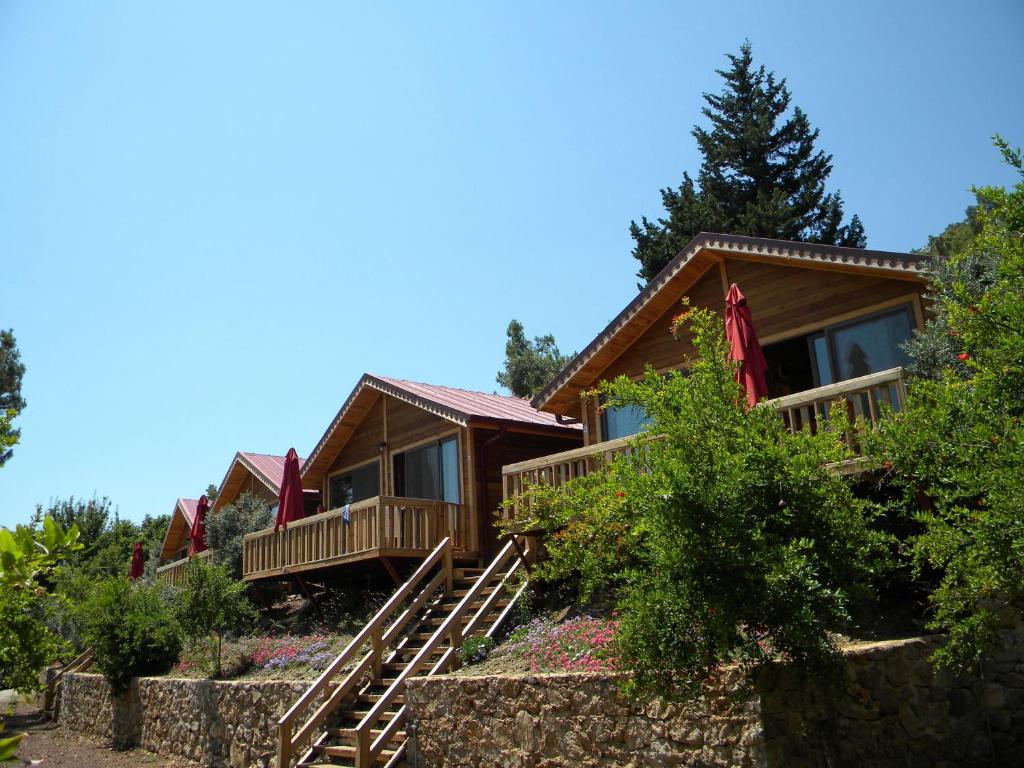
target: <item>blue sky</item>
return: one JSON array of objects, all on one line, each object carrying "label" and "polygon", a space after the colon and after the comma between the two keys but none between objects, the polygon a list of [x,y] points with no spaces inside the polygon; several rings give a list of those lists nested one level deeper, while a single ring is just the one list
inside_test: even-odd
[{"label": "blue sky", "polygon": [[834,158],[832,185],[866,224],[870,248],[901,250],[917,246],[964,212],[971,184],[1012,182],[989,141],[995,130],[1024,145],[1024,59],[1019,50],[1024,4],[1015,2],[536,3],[470,4],[3,2],[0,12],[0,326],[14,328],[26,367],[21,443],[0,474],[0,525],[27,520],[35,504],[54,497],[108,495],[127,518],[170,512],[177,496],[195,496],[222,477],[235,450],[308,453],[363,371],[493,392],[509,318],[520,318],[530,333],[554,332],[564,352],[580,348],[636,293],[628,221],[660,212],[658,191],[700,165],[690,127],[700,119],[701,92],[721,88],[714,70],[749,37],[757,60],[784,76]]}]

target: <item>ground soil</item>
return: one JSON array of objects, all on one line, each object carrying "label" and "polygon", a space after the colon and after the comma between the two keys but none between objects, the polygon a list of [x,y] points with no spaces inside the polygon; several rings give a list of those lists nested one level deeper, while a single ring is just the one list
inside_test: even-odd
[{"label": "ground soil", "polygon": [[132,768],[139,766],[146,768],[197,768],[197,765],[181,758],[166,758],[141,749],[125,751],[115,751],[101,741],[62,728],[47,719],[37,705],[21,703],[17,707],[14,715],[5,718],[6,726],[5,736],[24,732],[28,734],[21,744],[18,755],[24,764],[49,768]]}]

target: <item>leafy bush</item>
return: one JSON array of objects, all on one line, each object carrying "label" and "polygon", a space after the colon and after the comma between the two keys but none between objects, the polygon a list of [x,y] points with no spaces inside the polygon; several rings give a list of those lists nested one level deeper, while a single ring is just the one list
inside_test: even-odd
[{"label": "leafy bush", "polygon": [[232,579],[226,567],[212,564],[198,558],[193,558],[187,563],[184,584],[174,597],[175,615],[184,635],[194,641],[209,638],[214,644],[213,674],[218,677],[221,672],[221,650],[225,633],[237,632],[250,627],[256,618],[256,610],[245,595],[246,583]]},{"label": "leafy bush", "polygon": [[273,521],[273,514],[264,499],[245,491],[233,504],[225,505],[216,514],[208,516],[206,526],[208,547],[212,550],[215,564],[226,566],[235,579],[240,579],[242,574],[243,535],[270,527]]},{"label": "leafy bush", "polygon": [[[904,491],[903,508],[913,514],[920,529],[909,541],[915,568],[922,577],[937,574],[938,581],[929,598],[934,611],[931,627],[949,632],[948,642],[936,653],[935,660],[960,670],[973,665],[996,641],[1001,611],[1024,602],[1024,426],[1024,398],[1020,395],[1024,374],[1024,181],[1009,190],[987,188],[975,190],[979,200],[976,218],[981,230],[962,252],[950,255],[947,268],[934,275],[931,292],[938,302],[933,323],[910,349],[935,378],[912,381],[904,410],[881,423],[867,445],[880,466],[888,468],[891,482]],[[1024,177],[1021,155],[996,138],[1007,162]],[[948,345],[934,342],[939,331],[950,337]]]},{"label": "leafy bush", "polygon": [[101,581],[81,608],[86,640],[95,647],[95,663],[116,696],[127,691],[134,677],[165,673],[177,661],[181,648],[178,625],[170,604],[169,588],[162,585],[133,584],[124,576]]},{"label": "leafy bush", "polygon": [[48,516],[40,527],[17,526],[14,532],[0,527],[0,688],[12,688],[26,693],[39,689],[39,672],[69,648],[48,626],[45,619],[46,603],[49,599],[40,581],[48,578],[63,559],[81,549],[77,529],[73,524],[66,532]]},{"label": "leafy bush", "polygon": [[469,665],[481,662],[485,660],[494,647],[494,642],[490,637],[478,636],[471,636],[463,641],[460,651],[460,658],[463,665]]},{"label": "leafy bush", "polygon": [[574,581],[584,600],[609,590],[616,596],[620,613],[619,643],[624,663],[634,670],[634,688],[672,696],[695,694],[718,664],[732,660],[749,668],[777,656],[800,664],[803,669],[823,668],[836,659],[837,645],[832,632],[845,626],[855,600],[869,596],[872,579],[889,567],[888,538],[872,528],[876,510],[855,496],[847,482],[825,466],[850,456],[839,435],[823,427],[817,434],[791,434],[771,407],[745,408],[719,317],[701,308],[681,314],[677,325],[691,331],[698,354],[686,373],[649,374],[639,383],[622,378],[600,387],[608,406],[641,406],[652,420],[648,432],[636,437],[633,451],[598,471],[557,488],[539,484],[528,489],[524,501],[531,514],[524,526],[547,529],[549,558],[534,571],[543,579]]}]

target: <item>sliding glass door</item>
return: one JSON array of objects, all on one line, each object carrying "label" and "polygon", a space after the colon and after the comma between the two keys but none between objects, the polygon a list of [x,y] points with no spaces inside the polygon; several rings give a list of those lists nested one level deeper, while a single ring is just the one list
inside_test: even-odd
[{"label": "sliding glass door", "polygon": [[395,494],[400,497],[442,500],[460,504],[458,443],[455,436],[393,455],[393,462]]}]

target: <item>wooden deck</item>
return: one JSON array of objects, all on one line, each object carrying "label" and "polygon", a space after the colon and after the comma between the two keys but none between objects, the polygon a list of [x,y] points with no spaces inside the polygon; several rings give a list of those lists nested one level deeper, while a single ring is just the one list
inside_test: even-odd
[{"label": "wooden deck", "polygon": [[[838,407],[852,421],[877,422],[883,412],[883,402],[898,411],[905,401],[906,393],[903,368],[895,368],[786,396],[763,404],[778,411],[791,431],[803,429],[815,430],[818,424],[826,422]],[[581,448],[504,466],[502,470],[503,493],[506,500],[518,497],[528,485],[543,483],[556,488],[579,476],[583,476],[614,459],[635,449],[634,436],[601,442]]]},{"label": "wooden deck", "polygon": [[434,500],[379,496],[349,505],[347,521],[344,508],[335,509],[294,522],[276,532],[272,528],[245,535],[243,543],[243,580],[270,578],[377,558],[425,557],[446,537],[451,539],[453,550],[458,554],[465,554],[468,543],[468,524],[462,505]]},{"label": "wooden deck", "polygon": [[[165,581],[174,586],[182,586],[184,583],[186,567],[189,561],[188,557],[171,562],[172,563],[157,567],[157,579]],[[206,559],[211,558],[213,554],[211,550],[204,550],[194,556],[200,559]]]}]

